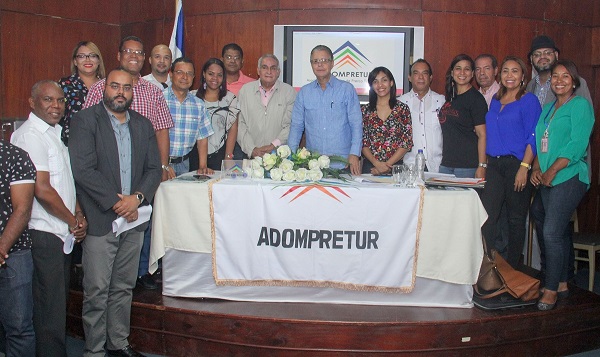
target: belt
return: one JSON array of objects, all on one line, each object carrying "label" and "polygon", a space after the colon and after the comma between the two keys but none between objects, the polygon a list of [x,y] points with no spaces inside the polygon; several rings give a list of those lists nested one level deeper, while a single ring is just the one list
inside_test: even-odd
[{"label": "belt", "polygon": [[495,159],[512,159],[519,160],[516,156],[512,155],[488,155],[490,158]]},{"label": "belt", "polygon": [[180,163],[188,159],[190,155],[190,153],[189,153],[185,155],[180,157],[169,157],[169,163],[171,164],[175,164]]}]

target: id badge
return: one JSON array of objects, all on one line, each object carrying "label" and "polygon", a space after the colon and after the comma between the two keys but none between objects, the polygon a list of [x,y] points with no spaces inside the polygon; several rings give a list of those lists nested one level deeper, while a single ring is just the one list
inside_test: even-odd
[{"label": "id badge", "polygon": [[548,152],[548,137],[543,137],[541,140],[541,152],[546,153]]}]

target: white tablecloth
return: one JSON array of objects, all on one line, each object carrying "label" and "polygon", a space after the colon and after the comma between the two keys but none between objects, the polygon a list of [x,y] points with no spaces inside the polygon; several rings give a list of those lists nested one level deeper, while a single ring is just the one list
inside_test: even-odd
[{"label": "white tablecloth", "polygon": [[449,306],[466,307],[471,306],[472,289],[471,285],[475,283],[483,255],[480,228],[488,217],[475,191],[469,190],[446,191],[442,190],[426,190],[424,201],[421,234],[419,238],[416,288],[409,294],[375,294],[371,292],[351,292],[339,289],[286,287],[248,287],[216,286],[212,277],[211,254],[212,249],[211,224],[208,195],[208,185],[204,183],[176,180],[161,183],[155,198],[150,263],[150,271],[155,272],[159,258],[163,257],[163,294],[172,296],[203,297],[259,301],[297,301],[426,306]]}]

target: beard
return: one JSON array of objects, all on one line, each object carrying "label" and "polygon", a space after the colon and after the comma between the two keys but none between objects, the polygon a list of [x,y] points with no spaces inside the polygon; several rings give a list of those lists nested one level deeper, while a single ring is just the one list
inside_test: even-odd
[{"label": "beard", "polygon": [[[104,103],[108,108],[117,113],[121,113],[124,112],[129,109],[130,106],[132,102],[133,98],[128,99],[121,95],[119,95],[112,97],[108,97],[105,93],[103,100]],[[119,103],[116,101],[119,97],[120,98],[126,99],[124,103]]]},{"label": "beard", "polygon": [[552,66],[556,63],[557,59],[555,57],[554,59],[550,61],[546,64],[542,66],[539,66],[535,64],[532,64],[535,69],[537,73],[549,71]]}]

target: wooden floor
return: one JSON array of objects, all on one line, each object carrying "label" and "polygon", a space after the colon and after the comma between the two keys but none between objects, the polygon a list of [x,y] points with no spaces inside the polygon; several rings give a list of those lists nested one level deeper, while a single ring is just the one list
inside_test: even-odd
[{"label": "wooden floor", "polygon": [[[600,348],[600,296],[570,285],[571,296],[562,302],[553,311],[540,312],[533,306],[514,310],[486,311],[478,309],[434,308],[293,303],[260,303],[202,299],[173,298],[162,296],[160,290],[150,291],[135,289],[131,321],[130,343],[140,351],[169,356],[361,356],[365,355],[502,356],[538,356],[567,355]],[[71,335],[82,338],[81,314],[82,292],[71,290],[68,314],[68,328]]]}]

